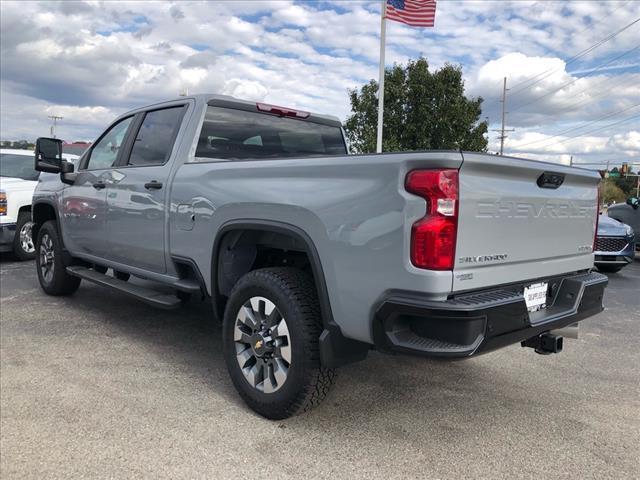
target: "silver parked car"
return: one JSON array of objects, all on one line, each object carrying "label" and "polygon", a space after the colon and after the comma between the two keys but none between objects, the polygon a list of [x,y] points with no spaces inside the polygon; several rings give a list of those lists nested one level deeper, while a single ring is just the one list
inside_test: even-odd
[{"label": "silver parked car", "polygon": [[634,230],[629,226],[605,215],[601,215],[599,219],[595,250],[595,264],[601,272],[615,273],[633,261],[635,255]]}]

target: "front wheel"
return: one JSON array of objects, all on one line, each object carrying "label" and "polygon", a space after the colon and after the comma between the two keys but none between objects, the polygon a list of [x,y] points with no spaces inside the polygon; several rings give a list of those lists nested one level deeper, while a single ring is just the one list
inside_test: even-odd
[{"label": "front wheel", "polygon": [[335,370],[320,366],[319,339],[322,329],[320,310],[316,290],[310,278],[303,271],[292,268],[266,268],[250,272],[241,278],[232,291],[225,310],[223,326],[223,347],[225,361],[233,383],[242,398],[255,411],[268,419],[283,419],[311,409],[322,401],[327,394],[335,378]]},{"label": "front wheel", "polygon": [[36,248],[36,266],[39,282],[42,288],[47,294],[57,296],[69,295],[73,293],[78,289],[81,279],[70,275],[66,271],[66,267],[63,261],[63,251],[62,244],[55,221],[51,220],[44,223],[38,232],[35,248]]},{"label": "front wheel", "polygon": [[31,212],[20,212],[18,216],[15,235],[13,243],[13,251],[17,259],[22,260],[31,260],[35,258],[36,252],[32,235],[33,223],[31,220]]}]

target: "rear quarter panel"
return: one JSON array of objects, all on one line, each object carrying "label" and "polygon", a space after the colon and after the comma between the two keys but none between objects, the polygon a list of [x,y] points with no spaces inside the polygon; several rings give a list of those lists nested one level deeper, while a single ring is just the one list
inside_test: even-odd
[{"label": "rear quarter panel", "polygon": [[[414,268],[409,261],[409,232],[414,221],[425,214],[424,199],[404,193],[404,179],[408,171],[415,168],[458,168],[461,162],[461,154],[448,152],[422,153],[252,161],[189,163],[182,165],[176,174],[172,188],[171,254],[192,258],[196,261],[210,290],[212,249],[217,233],[228,222],[243,220],[267,220],[295,226],[304,231],[312,240],[321,260],[334,319],[347,337],[367,342],[372,342],[370,319],[373,309],[385,292],[394,288],[422,292],[429,298],[442,300],[451,292],[452,272],[431,272]],[[191,230],[184,229],[185,221],[180,212],[191,212],[196,216]]]}]

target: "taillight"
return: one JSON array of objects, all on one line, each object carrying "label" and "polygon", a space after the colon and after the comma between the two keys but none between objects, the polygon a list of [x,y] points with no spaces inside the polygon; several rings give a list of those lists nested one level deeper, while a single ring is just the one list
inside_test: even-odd
[{"label": "taillight", "polygon": [[596,216],[595,229],[592,248],[592,252],[596,251],[597,240],[598,230],[600,211],[600,185],[599,183],[597,190]]},{"label": "taillight", "polygon": [[7,214],[7,201],[6,192],[2,191],[0,191],[0,216],[6,216]]},{"label": "taillight", "polygon": [[407,175],[405,187],[408,192],[415,194],[425,199],[427,204],[427,211],[425,216],[413,224],[411,239],[411,260],[413,265],[420,268],[436,270],[452,270],[454,265],[457,233],[458,203],[458,194],[459,188],[458,171],[450,169],[442,170],[414,170]]},{"label": "taillight", "polygon": [[256,106],[259,111],[261,111],[284,116],[299,118],[308,118],[310,115],[310,113],[305,111],[301,111],[284,107],[261,103],[256,103]]}]

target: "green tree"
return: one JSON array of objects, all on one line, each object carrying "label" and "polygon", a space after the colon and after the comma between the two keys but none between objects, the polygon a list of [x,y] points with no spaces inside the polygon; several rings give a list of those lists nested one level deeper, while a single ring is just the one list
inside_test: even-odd
[{"label": "green tree", "polygon": [[601,201],[606,204],[613,202],[619,203],[626,201],[626,196],[624,191],[618,186],[613,178],[607,178],[602,182],[601,191]]},{"label": "green tree", "polygon": [[[461,67],[447,64],[439,70],[430,73],[426,58],[420,58],[404,66],[396,64],[385,71],[385,95],[383,133],[383,151],[442,149],[462,149],[472,151],[487,151],[487,121],[480,122],[482,98],[467,98],[464,93],[464,84]],[[346,120],[344,128],[352,150],[357,153],[370,153],[375,151],[376,141],[378,104],[377,98],[378,82],[371,80],[359,89],[349,90],[352,114]]]}]

